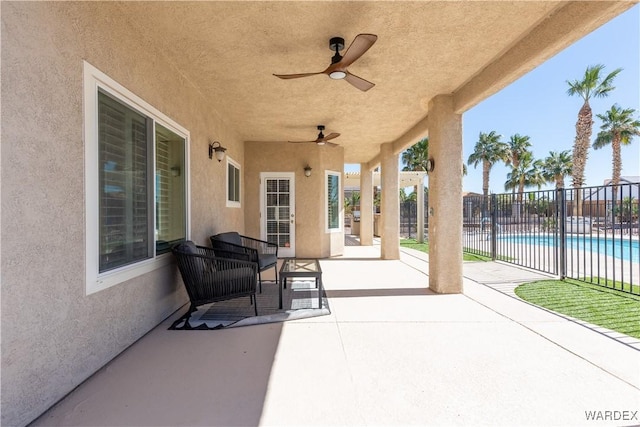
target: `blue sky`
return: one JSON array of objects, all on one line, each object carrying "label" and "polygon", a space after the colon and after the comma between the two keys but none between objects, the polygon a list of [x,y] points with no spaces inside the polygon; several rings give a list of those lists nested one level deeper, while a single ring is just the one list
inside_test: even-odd
[{"label": "blue sky", "polygon": [[[598,64],[605,64],[604,75],[618,68],[624,68],[614,81],[616,88],[608,97],[589,100],[594,116],[593,137],[598,132],[601,122],[594,114],[604,114],[615,102],[624,108],[632,108],[636,110],[635,118],[640,117],[640,5],[636,6],[575,43],[498,93],[463,114],[464,161],[472,153],[480,132],[489,132],[493,130],[502,135],[505,142],[514,134],[528,135],[531,139],[534,158],[545,158],[550,151],[572,150],[577,116],[583,101],[579,96],[569,97],[566,93],[568,86],[566,81],[581,79],[587,66]],[[585,173],[586,186],[600,185],[611,176],[611,147],[590,151]],[[623,176],[640,175],[640,138],[635,138],[633,144],[622,148]],[[497,193],[504,192],[504,184],[509,169],[503,165],[494,165],[490,177],[490,191]],[[476,169],[469,167],[463,185],[464,191],[482,192],[482,179],[481,164]],[[567,187],[571,186],[571,178],[564,180]]]},{"label": "blue sky", "polygon": [[[536,159],[546,157],[550,151],[572,150],[578,112],[583,102],[579,96],[570,97],[566,94],[568,87],[566,81],[581,79],[588,65],[605,64],[604,75],[618,68],[624,68],[613,83],[617,87],[607,98],[593,99],[590,102],[594,115],[593,135],[597,134],[601,123],[595,114],[604,114],[615,102],[624,108],[636,109],[636,117],[640,117],[640,4],[636,6],[575,43],[493,96],[463,114],[463,135],[464,151],[463,158],[465,162],[472,152],[480,132],[496,131],[506,143],[513,134],[529,135],[532,145],[532,151]],[[611,147],[590,151],[585,173],[586,185],[600,185],[611,176]],[[622,147],[623,167],[622,176],[640,176],[640,138],[636,138],[631,146]],[[493,166],[490,177],[490,192],[499,193],[504,191],[504,184],[509,170],[506,166],[500,164]],[[463,182],[463,191],[482,192],[482,177],[481,164],[476,168],[468,167],[468,173]],[[345,165],[345,171],[354,170],[352,165]],[[565,180],[566,187],[571,186],[571,178]],[[550,185],[542,188],[554,188]]]}]

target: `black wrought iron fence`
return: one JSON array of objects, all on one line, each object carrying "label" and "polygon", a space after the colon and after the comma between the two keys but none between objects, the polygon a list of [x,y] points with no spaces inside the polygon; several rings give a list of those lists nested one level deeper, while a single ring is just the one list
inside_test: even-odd
[{"label": "black wrought iron fence", "polygon": [[566,190],[566,214],[568,219],[565,223],[567,238],[565,248],[566,252],[563,275],[574,278],[640,295],[640,258],[639,237],[640,221],[638,215],[638,201],[640,190],[640,183],[626,184],[615,186],[593,187]]},{"label": "black wrought iron fence", "polygon": [[[414,200],[400,201],[400,236],[406,238],[416,238],[418,230],[418,213],[417,202]],[[429,237],[427,232],[428,226],[428,198],[425,196],[423,213],[424,217],[424,236],[425,240]]]},{"label": "black wrought iron fence", "polygon": [[640,295],[640,264],[638,199],[640,192],[640,183],[624,183],[617,186],[605,186],[516,193],[494,194],[490,196],[467,196],[463,202],[463,246],[466,251],[563,277],[567,277]]}]

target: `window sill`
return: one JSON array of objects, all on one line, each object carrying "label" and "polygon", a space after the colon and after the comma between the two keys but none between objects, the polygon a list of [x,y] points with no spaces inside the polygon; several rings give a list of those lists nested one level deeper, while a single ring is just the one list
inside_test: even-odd
[{"label": "window sill", "polygon": [[105,273],[99,274],[95,280],[87,282],[86,295],[90,295],[135,278],[171,264],[173,262],[171,253],[165,253],[154,258],[136,263],[136,264],[125,266]]}]

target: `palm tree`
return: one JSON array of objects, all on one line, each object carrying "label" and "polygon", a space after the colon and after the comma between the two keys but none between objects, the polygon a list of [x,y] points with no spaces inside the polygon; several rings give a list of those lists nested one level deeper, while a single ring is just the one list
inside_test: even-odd
[{"label": "palm tree", "polygon": [[[405,171],[426,171],[427,167],[426,162],[428,158],[429,138],[426,137],[404,151],[401,156],[401,160],[404,166],[402,170]],[[467,167],[463,162],[462,171],[464,177],[467,173]]]},{"label": "palm tree", "polygon": [[584,102],[578,114],[578,118],[576,124],[576,135],[573,150],[573,167],[572,172],[573,186],[576,190],[576,202],[574,215],[582,216],[582,198],[580,189],[584,184],[584,173],[592,131],[593,120],[592,119],[592,111],[588,101],[593,97],[598,98],[607,96],[615,88],[612,83],[616,76],[622,69],[619,68],[610,73],[603,79],[601,75],[604,65],[588,66],[582,80],[566,81],[570,88],[566,91],[569,96],[578,95],[582,98]]},{"label": "palm tree", "polygon": [[413,201],[414,203],[417,199],[417,195],[415,191],[413,191],[409,194],[405,193],[404,189],[400,189],[400,202]]},{"label": "palm tree", "polygon": [[360,198],[360,193],[356,191],[355,191],[351,193],[350,197],[345,197],[344,203],[345,209],[345,213],[348,214],[352,214],[355,207],[360,205],[359,204]]},{"label": "palm tree", "polygon": [[482,162],[483,172],[483,193],[486,198],[488,195],[490,170],[494,164],[501,161],[506,162],[508,158],[508,145],[501,141],[501,135],[496,134],[495,130],[488,133],[481,132],[474,148],[474,152],[469,157],[467,163],[475,167]]},{"label": "palm tree", "polygon": [[564,188],[564,181],[565,177],[571,175],[573,164],[569,149],[561,152],[550,151],[549,156],[546,157],[542,163],[543,176],[547,182],[555,182],[555,189]]},{"label": "palm tree", "polygon": [[[515,193],[517,187],[519,193],[517,205],[512,205],[513,212],[512,213],[515,218],[519,219],[520,213],[519,207],[521,206],[522,200],[522,193],[524,189],[524,182],[526,178],[526,172],[533,162],[533,158],[529,149],[531,145],[529,136],[522,136],[519,134],[511,135],[508,145],[508,155],[506,163],[507,165],[512,167],[512,174],[520,181],[509,188]],[[526,158],[528,164],[521,168],[521,162]]]},{"label": "palm tree", "polygon": [[529,148],[531,147],[530,136],[521,136],[520,134],[516,134],[511,136],[508,145],[508,152],[509,156],[507,160],[507,165],[512,167],[513,169],[517,169],[519,167],[520,159],[528,153],[530,153]]},{"label": "palm tree", "polygon": [[427,171],[426,162],[428,158],[428,152],[429,140],[428,137],[422,139],[418,142],[404,151],[401,156],[402,163],[404,164],[403,171]]},{"label": "palm tree", "polygon": [[[422,139],[415,144],[404,151],[401,156],[402,163],[404,164],[403,171],[427,171],[427,165],[429,141],[428,137]],[[418,186],[414,185],[414,193],[417,194]]]},{"label": "palm tree", "polygon": [[599,149],[611,144],[612,148],[612,178],[611,183],[614,193],[619,182],[622,167],[621,150],[621,145],[630,145],[634,136],[640,136],[640,120],[633,120],[634,109],[623,109],[615,103],[605,114],[597,114],[597,116],[602,122],[601,129],[596,138],[593,144],[593,149]]},{"label": "palm tree", "polygon": [[533,159],[532,153],[528,152],[521,156],[520,161],[517,168],[512,169],[512,172],[507,174],[507,180],[505,183],[505,191],[518,189],[518,201],[522,203],[522,195],[525,187],[537,186],[539,189],[546,181],[542,172],[542,162]]},{"label": "palm tree", "polygon": [[517,168],[513,168],[511,172],[507,174],[507,180],[505,183],[505,191],[518,189],[517,196],[517,203],[512,204],[512,215],[514,219],[519,220],[521,213],[521,208],[523,205],[523,195],[525,187],[537,186],[539,188],[546,182],[542,172],[542,163],[538,160],[534,160],[532,152],[525,152],[520,157]]}]

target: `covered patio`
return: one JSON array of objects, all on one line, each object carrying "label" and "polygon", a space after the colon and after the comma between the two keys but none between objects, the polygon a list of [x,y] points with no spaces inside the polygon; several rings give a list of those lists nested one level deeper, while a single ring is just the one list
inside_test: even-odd
[{"label": "covered patio", "polygon": [[156,425],[186,426],[329,425],[542,425],[583,426],[596,419],[613,422],[613,414],[604,419],[605,411],[617,411],[618,422],[637,423],[640,386],[638,371],[638,350],[571,321],[510,297],[474,280],[489,284],[517,283],[545,277],[540,274],[497,263],[465,269],[465,294],[439,295],[424,289],[427,256],[411,249],[402,249],[400,260],[380,261],[378,245],[367,247],[346,247],[344,256],[321,261],[332,315],[307,320],[214,331],[169,331],[170,318],[149,333],[35,422],[33,426]]},{"label": "covered patio", "polygon": [[[515,322],[473,294],[485,292],[464,278],[462,260],[462,114],[629,8],[639,1],[543,1],[398,1],[25,2],[2,1],[2,168],[1,424],[26,426],[90,377],[70,409],[38,422],[90,424],[296,424],[300,422],[371,424],[393,418],[399,422],[480,423],[497,414],[512,422],[521,410],[527,420],[544,416],[543,408],[560,417],[560,405],[570,399],[569,378],[578,380],[582,398],[560,421],[584,421],[577,406],[620,403],[630,407],[636,389],[534,333],[538,312]],[[189,300],[169,248],[185,240],[209,246],[209,236],[229,231],[277,243],[280,257],[321,258],[335,314],[320,321],[258,327],[216,334],[166,332],[166,321]],[[427,135],[434,167],[429,176],[429,263],[402,262],[398,231],[399,153]],[[361,249],[368,260],[344,246],[343,202],[344,164],[360,164],[361,212]],[[373,242],[373,170],[379,167],[382,192],[381,244]],[[609,386],[622,392],[614,401],[595,392]],[[493,394],[516,412],[487,399]],[[515,360],[525,360],[527,369],[516,369]],[[321,128],[332,141],[322,145]],[[542,402],[533,410],[531,395]]]}]

